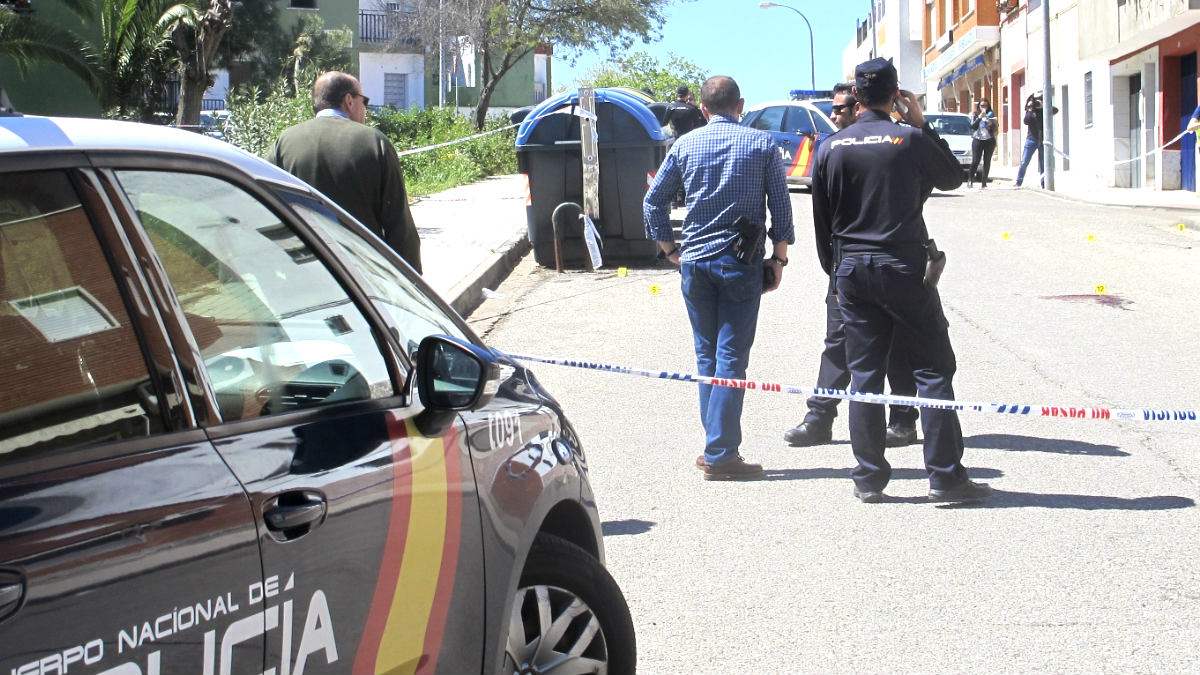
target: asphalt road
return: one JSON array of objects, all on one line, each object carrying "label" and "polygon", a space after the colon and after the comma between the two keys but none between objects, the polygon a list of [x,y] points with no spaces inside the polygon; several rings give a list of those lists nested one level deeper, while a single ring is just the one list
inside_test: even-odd
[{"label": "asphalt road", "polygon": [[[1200,422],[1089,421],[961,412],[969,473],[998,490],[985,507],[948,507],[929,504],[919,445],[888,451],[895,470],[887,504],[863,505],[851,496],[851,458],[844,412],[835,423],[833,443],[813,448],[788,448],[781,434],[804,416],[803,396],[748,393],[743,456],[768,468],[765,480],[742,483],[705,482],[692,462],[703,446],[694,385],[537,364],[537,375],[564,404],[583,440],[605,529],[608,565],[627,596],[637,626],[641,673],[1200,673]],[[959,400],[1041,405],[1200,409],[1197,317],[1200,313],[1200,236],[1173,212],[1083,205],[1028,191],[993,190],[939,194],[928,202],[925,219],[949,261],[940,286],[959,365],[955,385]],[[556,275],[526,260],[471,318],[490,344],[509,351],[693,373],[691,335],[673,267]],[[764,297],[749,377],[813,387],[824,333],[824,283],[812,248],[809,194],[793,193],[798,238],[780,290]]]}]

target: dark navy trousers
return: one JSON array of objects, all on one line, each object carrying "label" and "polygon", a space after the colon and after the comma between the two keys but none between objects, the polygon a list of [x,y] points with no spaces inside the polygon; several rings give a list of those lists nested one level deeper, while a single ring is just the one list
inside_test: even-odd
[{"label": "dark navy trousers", "polygon": [[[948,335],[948,327],[936,288],[930,290],[923,285],[924,254],[901,258],[885,254],[848,253],[836,270],[835,281],[846,337],[846,351],[852,390],[882,394],[889,352],[894,348],[908,355],[919,397],[953,400],[952,380],[957,365]],[[961,429],[956,411],[925,408],[921,415],[924,443],[924,459],[932,490],[956,487],[968,478],[962,463],[963,445]],[[859,490],[882,490],[891,478],[891,468],[884,456],[885,424],[883,405],[849,402],[849,421],[852,449],[858,465],[851,474]]]},{"label": "dark navy trousers", "polygon": [[[851,379],[846,359],[845,338],[841,312],[836,295],[831,287],[826,297],[827,313],[827,331],[816,386],[821,388],[846,389]],[[917,391],[908,357],[901,351],[893,347],[888,359],[887,378],[893,394],[904,396],[915,396]],[[814,396],[806,400],[809,410],[803,421],[827,427],[836,416],[840,399]],[[890,424],[912,426],[918,420],[918,409],[912,406],[892,405],[890,409]]]}]

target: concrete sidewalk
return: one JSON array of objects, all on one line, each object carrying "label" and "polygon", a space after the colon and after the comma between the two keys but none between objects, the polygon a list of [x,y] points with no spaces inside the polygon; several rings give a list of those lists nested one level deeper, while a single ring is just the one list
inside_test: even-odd
[{"label": "concrete sidewalk", "polygon": [[[1126,207],[1171,209],[1185,211],[1181,215],[1200,219],[1200,194],[1191,191],[1175,190],[1162,191],[1148,188],[1122,188],[1109,186],[1102,177],[1085,174],[1084,170],[1078,168],[1071,171],[1062,171],[1060,165],[1056,165],[1054,192],[1043,190],[1038,186],[1040,182],[1035,158],[1027,171],[1022,189],[1039,191],[1056,197],[1083,202]],[[1004,166],[992,163],[989,181],[996,181],[998,189],[1014,189],[1018,166]]]},{"label": "concrete sidewalk", "polygon": [[503,280],[530,249],[527,233],[525,209],[525,180],[522,174],[492,177],[422,198],[411,207],[422,243],[423,278],[465,318],[484,300],[484,288],[493,288]]}]

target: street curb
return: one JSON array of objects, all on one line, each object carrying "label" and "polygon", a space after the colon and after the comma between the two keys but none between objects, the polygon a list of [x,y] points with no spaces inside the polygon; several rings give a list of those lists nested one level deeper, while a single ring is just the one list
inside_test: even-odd
[{"label": "street curb", "polygon": [[1192,218],[1190,224],[1193,228],[1200,224],[1196,207],[1179,204],[1129,204],[1093,199],[1078,195],[1057,191],[1051,191],[1040,187],[1029,186],[1021,188],[1033,193],[1040,194],[1063,201],[1119,208],[1134,209],[1153,209],[1167,211],[1180,214],[1191,214]]},{"label": "street curb", "polygon": [[506,242],[450,289],[446,296],[452,308],[465,319],[484,301],[483,288],[493,288],[506,278],[521,260],[532,249],[527,233],[523,233]]}]

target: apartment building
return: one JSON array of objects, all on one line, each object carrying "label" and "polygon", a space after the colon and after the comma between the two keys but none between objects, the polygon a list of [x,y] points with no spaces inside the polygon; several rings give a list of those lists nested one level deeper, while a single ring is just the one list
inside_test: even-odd
[{"label": "apartment building", "polygon": [[1197,55],[1200,50],[1200,0],[1079,0],[1079,57],[1095,67],[1087,73],[1090,91],[1089,116],[1080,126],[1087,139],[1103,146],[1105,164],[1102,175],[1111,185],[1122,187],[1153,187],[1159,189],[1196,189],[1195,135],[1189,134],[1173,142],[1197,105]]},{"label": "apartment building", "polygon": [[855,66],[877,55],[891,60],[897,69],[901,87],[913,91],[920,96],[926,94],[922,75],[923,0],[874,0],[873,11],[857,22],[855,37],[842,52],[842,70],[846,81],[852,81]]}]

